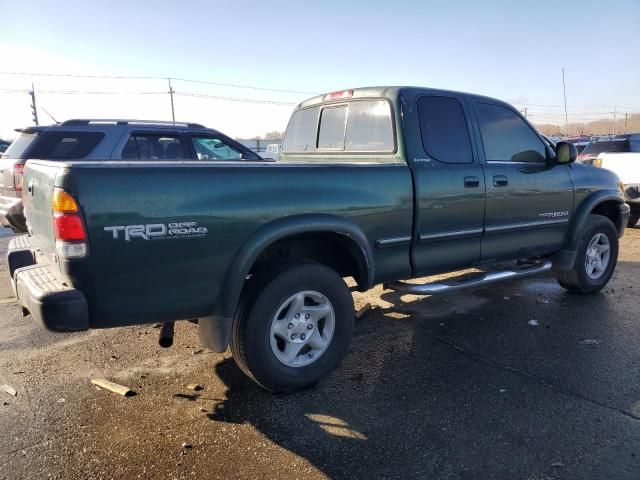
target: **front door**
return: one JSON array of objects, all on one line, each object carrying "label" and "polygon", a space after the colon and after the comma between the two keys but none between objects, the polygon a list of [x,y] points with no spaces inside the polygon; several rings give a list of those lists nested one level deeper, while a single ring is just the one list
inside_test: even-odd
[{"label": "front door", "polygon": [[412,163],[416,200],[416,212],[412,255],[414,274],[431,274],[470,266],[480,261],[480,250],[483,227],[485,185],[482,168],[475,153],[470,133],[470,121],[463,98],[452,93],[430,93],[410,99],[413,108],[404,112],[405,134],[407,142],[407,156]]},{"label": "front door", "polygon": [[487,262],[503,259],[521,258],[547,254],[557,250],[563,243],[573,208],[573,186],[567,166],[559,165],[551,167],[547,164],[547,145],[535,131],[518,113],[508,106],[484,101],[475,101],[474,106],[477,122],[479,150],[484,159],[483,165],[487,189],[485,221],[485,231],[482,242],[482,260]]}]

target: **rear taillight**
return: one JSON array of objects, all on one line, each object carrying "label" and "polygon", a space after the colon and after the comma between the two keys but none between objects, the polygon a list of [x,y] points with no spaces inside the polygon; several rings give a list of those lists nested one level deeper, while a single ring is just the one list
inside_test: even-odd
[{"label": "rear taillight", "polygon": [[54,228],[56,239],[66,241],[86,241],[86,236],[82,220],[78,214],[54,214]]},{"label": "rear taillight", "polygon": [[23,182],[24,164],[16,164],[13,168],[13,181],[14,187],[16,192],[22,194],[23,186]]},{"label": "rear taillight", "polygon": [[64,258],[80,258],[85,256],[87,252],[87,238],[85,226],[77,203],[71,194],[59,188],[54,188],[52,202],[53,222],[54,232],[56,239],[56,248],[58,255]]},{"label": "rear taillight", "polygon": [[597,158],[593,161],[593,165],[598,168],[601,168],[602,166],[602,158]]}]

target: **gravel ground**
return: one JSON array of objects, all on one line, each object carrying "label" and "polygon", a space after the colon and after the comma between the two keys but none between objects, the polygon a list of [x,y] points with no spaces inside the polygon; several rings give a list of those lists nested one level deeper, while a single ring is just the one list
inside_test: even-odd
[{"label": "gravel ground", "polygon": [[[600,294],[584,297],[565,293],[551,275],[471,290],[447,297],[420,298],[376,289],[355,296],[357,307],[369,302],[374,307],[358,322],[352,348],[339,370],[316,387],[288,396],[273,396],[259,389],[241,374],[228,353],[214,354],[200,348],[195,325],[177,324],[175,347],[162,351],[157,345],[158,329],[148,326],[62,335],[42,331],[29,316],[22,317],[12,297],[4,260],[0,266],[0,384],[8,383],[19,392],[16,397],[0,392],[0,479],[221,478],[313,478],[600,479],[638,479],[640,468],[640,334],[639,329],[640,229],[629,229],[622,241],[620,259],[611,284]],[[89,379],[102,376],[130,387],[138,394],[128,399],[93,387]],[[0,254],[4,257],[8,238],[0,238]],[[200,384],[204,389],[194,392],[189,384]]]}]

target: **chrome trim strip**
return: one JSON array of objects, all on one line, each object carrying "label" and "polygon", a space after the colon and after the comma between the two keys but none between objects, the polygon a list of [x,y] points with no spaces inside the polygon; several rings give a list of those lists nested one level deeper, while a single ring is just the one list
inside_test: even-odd
[{"label": "chrome trim strip", "polygon": [[164,160],[146,161],[142,160],[133,162],[126,160],[107,160],[103,161],[93,160],[28,160],[33,163],[50,165],[55,162],[56,166],[80,168],[101,168],[107,166],[111,168],[163,168],[186,167],[192,168],[209,167],[221,167],[248,168],[252,167],[265,168],[285,168],[289,167],[304,168],[353,167],[383,167],[387,168],[398,167],[407,168],[407,164],[401,161],[395,161],[391,162],[381,161],[331,162],[312,161],[308,162],[284,162],[262,161],[231,161],[227,162],[217,161],[204,161],[190,160],[178,161]]},{"label": "chrome trim strip", "polygon": [[552,226],[560,224],[568,223],[570,219],[566,218],[567,219],[550,220],[533,222],[514,224],[508,225],[504,225],[489,227],[485,227],[485,232],[489,233],[494,232],[500,232],[510,230],[516,230]]},{"label": "chrome trim strip", "polygon": [[507,165],[511,164],[520,165],[533,165],[540,166],[547,165],[547,163],[545,162],[532,162],[512,161],[486,161],[487,164],[502,164]]},{"label": "chrome trim strip", "polygon": [[420,234],[419,239],[420,241],[424,241],[435,240],[446,238],[473,236],[480,235],[484,232],[482,228],[478,228],[476,229],[463,230],[457,231],[445,232],[433,234]]},{"label": "chrome trim strip", "polygon": [[395,237],[375,240],[375,246],[378,248],[382,248],[386,247],[402,245],[407,244],[411,242],[411,236],[405,236],[401,237]]}]

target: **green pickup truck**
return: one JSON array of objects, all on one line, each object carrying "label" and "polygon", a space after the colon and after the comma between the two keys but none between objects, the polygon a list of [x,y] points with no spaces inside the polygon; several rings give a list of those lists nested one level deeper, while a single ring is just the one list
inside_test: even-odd
[{"label": "green pickup truck", "polygon": [[[345,278],[351,277],[360,292],[382,283],[389,289],[421,295],[431,295],[554,270],[560,286],[577,293],[593,293],[605,287],[616,265],[619,239],[630,215],[617,177],[611,172],[575,164],[576,148],[563,141],[552,147],[511,105],[488,97],[416,87],[374,87],[333,92],[304,101],[293,111],[278,163],[240,153],[233,158],[210,154],[173,157],[166,151],[179,151],[175,143],[194,141],[186,127],[157,138],[172,137],[161,159],[142,158],[136,132],[121,134],[103,161],[29,159],[24,171],[23,194],[29,234],[12,239],[7,257],[19,304],[50,331],[74,331],[162,322],[161,342],[170,345],[174,320],[196,320],[203,345],[219,353],[229,346],[239,367],[265,389],[288,392],[317,382],[337,367],[348,348],[354,322],[353,299]],[[476,275],[417,284],[405,280],[475,267]],[[105,140],[109,141],[109,125],[99,124]],[[133,158],[121,152],[133,147]]]}]

